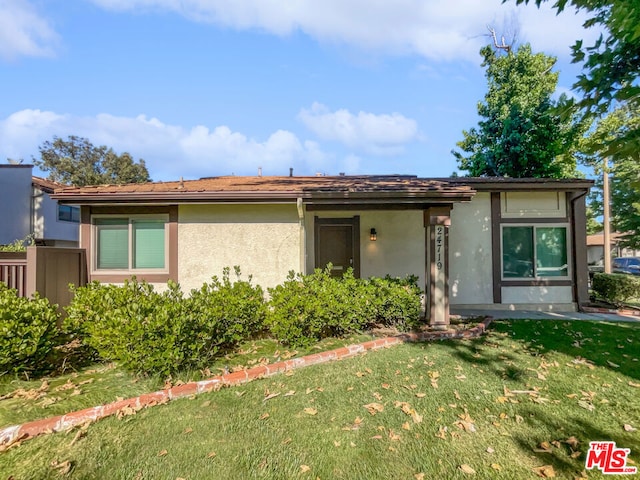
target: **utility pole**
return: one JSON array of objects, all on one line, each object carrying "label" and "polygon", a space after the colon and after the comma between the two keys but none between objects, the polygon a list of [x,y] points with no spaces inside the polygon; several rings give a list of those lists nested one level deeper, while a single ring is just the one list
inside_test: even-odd
[{"label": "utility pole", "polygon": [[604,273],[611,274],[611,244],[610,237],[611,239],[610,224],[610,204],[609,181],[608,158],[605,158],[603,162],[603,215],[604,237]]}]

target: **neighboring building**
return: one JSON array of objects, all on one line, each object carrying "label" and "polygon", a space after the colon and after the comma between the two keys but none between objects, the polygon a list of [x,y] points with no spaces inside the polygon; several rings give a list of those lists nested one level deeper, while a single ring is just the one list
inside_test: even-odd
[{"label": "neighboring building", "polygon": [[331,262],[336,275],[352,266],[357,277],[416,274],[427,297],[427,315],[432,323],[448,323],[449,309],[482,308],[573,310],[588,300],[587,282],[585,197],[593,182],[585,180],[474,178],[423,179],[412,176],[264,177],[239,177],[231,176],[185,181],[75,188],[65,187],[52,196],[62,204],[81,205],[80,247],[86,248],[90,280],[121,282],[132,275],[160,285],[170,279],[178,281],[186,291],[197,288],[228,266],[239,265],[245,275],[252,274],[255,282],[267,288],[281,283],[290,271],[308,273]]},{"label": "neighboring building", "polygon": [[[599,266],[604,264],[604,234],[602,233],[588,235],[586,240],[587,246],[587,260],[589,265],[597,265]],[[610,247],[611,257],[623,257],[640,256],[640,250],[636,250],[620,246],[620,239],[625,236],[618,232],[612,232],[610,236]]]},{"label": "neighboring building", "polygon": [[36,243],[42,245],[64,247],[74,247],[78,245],[79,225],[79,207],[71,205],[58,205],[57,201],[50,198],[55,189],[63,186],[59,184],[37,177],[32,176],[33,165],[0,164],[0,226],[0,245],[5,245],[32,235]]}]

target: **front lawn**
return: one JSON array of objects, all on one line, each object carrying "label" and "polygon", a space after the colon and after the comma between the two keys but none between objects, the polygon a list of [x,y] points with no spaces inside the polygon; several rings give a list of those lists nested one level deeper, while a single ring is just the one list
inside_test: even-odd
[{"label": "front lawn", "polygon": [[614,440],[618,446],[631,449],[631,459],[640,462],[640,325],[631,323],[560,322],[519,320],[495,322],[486,336],[475,340],[401,345],[343,361],[309,367],[295,372],[143,410],[134,415],[102,420],[82,430],[42,436],[0,453],[0,478],[193,479],[228,478],[374,479],[501,478],[507,479],[604,477],[597,471],[582,472],[589,441]]}]

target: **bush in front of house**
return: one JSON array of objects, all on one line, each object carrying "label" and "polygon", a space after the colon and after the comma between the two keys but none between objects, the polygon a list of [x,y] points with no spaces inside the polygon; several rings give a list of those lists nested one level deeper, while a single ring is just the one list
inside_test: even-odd
[{"label": "bush in front of house", "polygon": [[117,361],[127,369],[139,373],[167,375],[189,368],[203,368],[219,351],[228,349],[252,336],[261,329],[266,309],[262,290],[244,281],[230,282],[227,268],[221,280],[214,277],[212,282],[192,292],[190,297],[185,298],[177,283],[169,281],[166,292],[158,293],[146,281],[139,282],[134,278],[125,282],[122,286],[100,284],[95,282],[76,289],[73,301],[67,309],[66,330],[77,335],[104,359]]},{"label": "bush in front of house", "polygon": [[192,330],[193,337],[191,340],[193,352],[200,357],[209,359],[222,350],[227,350],[237,345],[241,342],[254,337],[264,329],[264,322],[267,309],[262,288],[251,284],[251,276],[248,281],[240,280],[240,267],[235,267],[236,280],[232,282],[229,277],[230,269],[224,268],[222,279],[214,276],[211,282],[203,285],[200,289],[192,290],[189,297],[184,299],[183,313],[188,319],[187,323]]},{"label": "bush in front of house", "polygon": [[421,291],[418,285],[418,276],[412,275],[402,278],[395,278],[387,275],[384,279],[372,277],[369,281],[373,288],[376,310],[375,324],[396,328],[405,331],[420,326],[421,300]]},{"label": "bush in front of house", "polygon": [[640,278],[624,274],[617,274],[595,273],[592,282],[592,289],[596,297],[603,299],[608,302],[615,304],[620,304],[635,298],[640,298]]},{"label": "bush in front of house", "polygon": [[267,325],[273,336],[281,342],[293,345],[306,345],[326,337],[339,336],[360,330],[375,316],[375,308],[369,287],[354,277],[352,269],[348,270],[341,279],[330,276],[330,266],[323,270],[318,269],[310,275],[305,275],[290,273],[284,283],[268,290],[270,295],[270,312],[267,318]]},{"label": "bush in front of house", "polygon": [[267,325],[275,338],[284,343],[294,345],[306,345],[327,337],[337,337],[377,326],[391,326],[404,330],[417,326],[420,314],[420,291],[415,282],[415,276],[406,279],[374,278],[368,280],[355,278],[351,268],[341,277],[332,277],[329,268],[305,276],[291,272],[284,283],[269,290],[270,298],[270,312],[267,318]]},{"label": "bush in front of house", "polygon": [[154,291],[153,287],[145,282],[139,282],[135,278],[125,281],[123,286],[105,285],[94,282],[76,289],[74,298],[67,310],[66,329],[77,335],[104,359],[117,361],[127,369],[139,373],[157,373],[167,375],[188,365],[188,361],[184,346],[189,340],[189,332],[182,313],[182,293],[177,284],[170,282],[166,291],[161,294]]},{"label": "bush in front of house", "polygon": [[56,339],[59,333],[57,323],[59,316],[56,305],[51,305],[46,298],[41,298],[37,293],[31,298],[18,297],[16,289],[9,289],[4,283],[0,281],[0,374],[8,373],[35,372],[46,368],[46,359],[57,344]]}]

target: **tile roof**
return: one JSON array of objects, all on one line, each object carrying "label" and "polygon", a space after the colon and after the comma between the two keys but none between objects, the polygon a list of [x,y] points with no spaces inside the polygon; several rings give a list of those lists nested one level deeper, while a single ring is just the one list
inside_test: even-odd
[{"label": "tile roof", "polygon": [[47,193],[52,193],[56,190],[65,187],[65,185],[50,180],[35,176],[32,176],[32,184],[38,187]]}]

